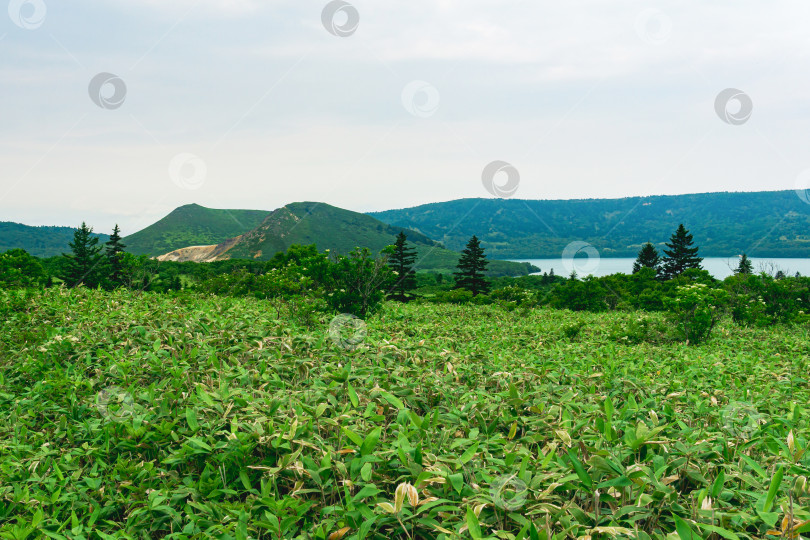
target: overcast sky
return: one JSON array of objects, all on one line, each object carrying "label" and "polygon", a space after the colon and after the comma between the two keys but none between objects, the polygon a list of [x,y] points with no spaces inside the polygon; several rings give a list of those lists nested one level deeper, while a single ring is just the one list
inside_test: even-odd
[{"label": "overcast sky", "polygon": [[[274,209],[292,201],[315,200],[358,211],[379,210],[468,197],[493,197],[482,184],[482,170],[496,159],[511,164],[520,176],[515,197],[531,199],[593,198],[720,191],[794,189],[800,173],[810,168],[810,43],[807,30],[810,6],[806,1],[721,0],[709,2],[478,0],[353,0],[348,7],[317,0],[11,0],[7,15],[0,9],[0,220],[74,226],[84,220],[103,233],[118,221],[127,235],[157,220],[177,206],[193,202],[212,207]],[[744,93],[717,113],[717,96],[730,87]]]}]

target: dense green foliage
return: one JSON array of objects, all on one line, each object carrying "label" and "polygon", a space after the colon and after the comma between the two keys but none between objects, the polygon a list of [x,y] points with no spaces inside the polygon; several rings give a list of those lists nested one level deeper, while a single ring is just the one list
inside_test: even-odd
[{"label": "dense green foliage", "polygon": [[230,296],[247,296],[295,304],[299,308],[296,314],[304,320],[310,320],[314,313],[320,311],[329,311],[365,317],[378,310],[394,282],[394,276],[383,257],[374,257],[367,249],[353,251],[348,255],[319,253],[315,245],[307,246],[293,246],[285,253],[279,253],[264,267],[251,272],[246,269],[216,276],[200,283],[197,288],[206,292]]},{"label": "dense green foliage", "polygon": [[1,254],[0,255],[0,288],[27,288],[32,287],[36,288],[45,284],[47,280],[45,270],[39,260],[21,249],[13,249]]},{"label": "dense green foliage", "polygon": [[216,244],[244,233],[258,226],[270,212],[258,210],[227,210],[206,208],[196,204],[190,204],[178,208],[157,222],[135,233],[125,237],[124,241],[128,246],[127,250],[136,255],[157,256],[183,247]]},{"label": "dense green foliage", "polygon": [[390,304],[368,324],[366,341],[350,349],[329,338],[330,315],[305,326],[283,306],[278,312],[266,299],[54,288],[31,292],[0,290],[0,534],[3,538],[220,538],[317,539],[596,538],[764,538],[767,533],[790,538],[792,525],[810,518],[806,478],[810,472],[807,374],[810,351],[808,325],[759,329],[721,320],[711,341],[696,347],[673,344],[617,345],[615,336],[621,328],[666,326],[661,316],[639,313],[581,313],[548,309],[512,311],[501,306]]},{"label": "dense green foliage", "polygon": [[[0,222],[0,253],[13,249],[21,249],[38,258],[57,256],[69,250],[68,244],[72,239],[76,229],[71,227],[49,226],[31,226],[10,222]],[[94,236],[98,237],[100,242],[107,242],[108,235],[94,233]]]},{"label": "dense green foliage", "polygon": [[566,246],[573,241],[585,241],[595,246],[603,257],[635,257],[645,242],[650,241],[660,250],[679,223],[688,223],[704,256],[725,256],[746,252],[753,257],[810,257],[810,207],[792,191],[748,193],[727,193],[578,200],[465,199],[424,205],[413,208],[371,213],[384,222],[420,231],[454,250],[461,250],[470,236],[477,234],[490,257],[501,259],[557,258]]}]

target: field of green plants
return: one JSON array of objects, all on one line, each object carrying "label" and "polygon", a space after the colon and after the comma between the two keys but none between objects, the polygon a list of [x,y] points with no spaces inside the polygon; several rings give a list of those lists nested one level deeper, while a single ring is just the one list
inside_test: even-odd
[{"label": "field of green plants", "polygon": [[581,313],[545,308],[507,310],[496,305],[388,304],[363,327],[353,320],[343,329],[329,316],[302,326],[293,306],[246,298],[53,288],[30,292],[0,291],[0,538],[315,538],[319,539],[584,538],[795,538],[810,527],[808,476],[810,326],[742,327],[725,318],[701,345],[627,340],[627,327],[666,324],[662,315],[631,312]]}]

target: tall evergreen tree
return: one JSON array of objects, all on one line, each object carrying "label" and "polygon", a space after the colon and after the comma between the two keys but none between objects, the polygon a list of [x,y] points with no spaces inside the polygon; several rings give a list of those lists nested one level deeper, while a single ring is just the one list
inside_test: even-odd
[{"label": "tall evergreen tree", "polygon": [[634,274],[639,272],[643,268],[652,268],[658,273],[660,272],[661,258],[658,252],[652,243],[648,242],[640,249],[637,258],[633,265],[632,273]]},{"label": "tall evergreen tree", "polygon": [[65,270],[64,279],[69,286],[76,287],[83,284],[89,287],[96,287],[100,282],[100,275],[99,266],[102,260],[101,246],[97,246],[99,239],[92,235],[92,229],[83,222],[81,227],[74,232],[74,239],[69,244],[72,254],[62,254],[69,260]]},{"label": "tall evergreen tree", "polygon": [[664,251],[663,267],[662,274],[665,279],[671,279],[678,276],[688,269],[693,268],[701,269],[702,258],[697,256],[698,248],[693,246],[693,237],[681,223],[675,233],[671,236],[670,242],[665,245],[670,249]]},{"label": "tall evergreen tree", "polygon": [[389,267],[395,274],[392,298],[402,301],[406,301],[408,292],[416,288],[416,280],[415,273],[412,267],[416,258],[416,250],[407,246],[407,237],[404,232],[400,232],[397,237],[392,254],[390,256],[388,262]]},{"label": "tall evergreen tree", "polygon": [[740,260],[738,267],[734,271],[735,274],[740,274],[749,275],[753,273],[753,268],[752,264],[750,260],[745,253],[743,253]]},{"label": "tall evergreen tree", "polygon": [[484,250],[476,236],[472,236],[462,253],[457,266],[458,271],[454,273],[456,289],[461,288],[468,290],[475,296],[479,294],[484,294],[489,291],[490,285],[484,275],[485,270],[488,263],[484,254]]},{"label": "tall evergreen tree", "polygon": [[123,257],[125,245],[122,243],[121,239],[119,226],[116,224],[112,233],[109,239],[106,243],[106,251],[105,253],[109,270],[109,281],[114,288],[124,284],[124,278]]}]

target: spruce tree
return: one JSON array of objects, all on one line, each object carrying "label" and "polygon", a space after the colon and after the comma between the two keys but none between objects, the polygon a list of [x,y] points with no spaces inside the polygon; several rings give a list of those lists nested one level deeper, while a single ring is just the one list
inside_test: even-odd
[{"label": "spruce tree", "polygon": [[738,267],[734,271],[735,274],[740,274],[749,275],[753,273],[753,268],[752,264],[750,260],[745,253],[743,253],[740,260]]},{"label": "spruce tree", "polygon": [[484,254],[484,250],[476,236],[473,236],[468,242],[457,265],[458,272],[454,272],[455,282],[455,289],[462,288],[472,292],[473,296],[480,294],[484,294],[489,291],[490,285],[484,276],[485,269],[488,264]]},{"label": "spruce tree", "polygon": [[412,266],[416,258],[416,250],[407,246],[407,238],[404,232],[400,232],[397,237],[393,251],[388,260],[388,266],[395,274],[392,298],[403,302],[407,300],[407,293],[416,288],[416,280],[415,273]]},{"label": "spruce tree", "polygon": [[125,245],[121,242],[120,229],[116,223],[112,234],[106,244],[106,255],[109,271],[109,281],[114,288],[124,284],[124,278],[123,257]]},{"label": "spruce tree", "polygon": [[670,242],[665,245],[670,249],[664,250],[663,267],[662,272],[664,279],[671,279],[676,277],[683,273],[686,269],[695,268],[700,269],[702,258],[697,256],[698,248],[693,246],[693,237],[681,223],[677,230],[670,238]]},{"label": "spruce tree", "polygon": [[632,273],[634,274],[639,272],[643,268],[650,268],[655,269],[656,273],[660,272],[661,259],[658,252],[651,242],[647,242],[641,249],[638,254],[637,258],[633,265]]},{"label": "spruce tree", "polygon": [[81,227],[74,232],[74,240],[69,243],[72,253],[62,255],[68,259],[64,276],[64,281],[71,287],[76,287],[83,284],[89,287],[96,287],[100,282],[100,275],[99,266],[102,260],[101,246],[97,246],[99,239],[92,235],[92,229],[83,222]]}]

